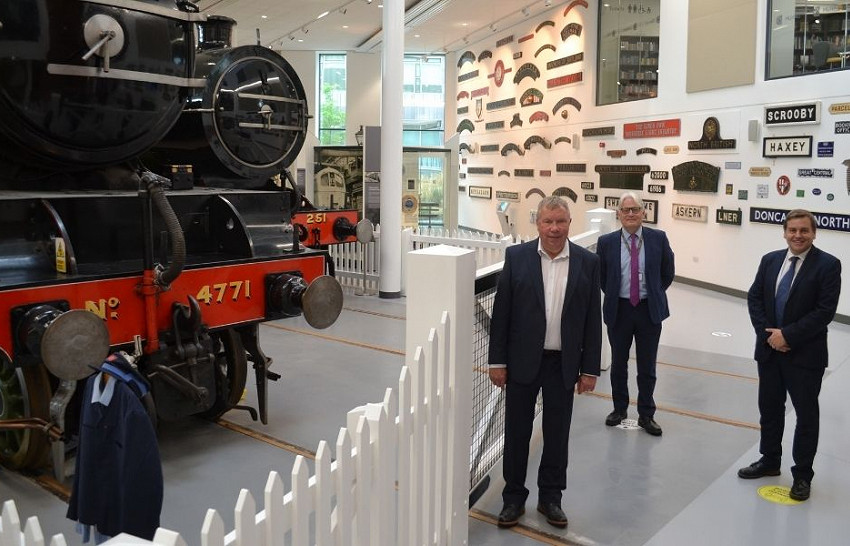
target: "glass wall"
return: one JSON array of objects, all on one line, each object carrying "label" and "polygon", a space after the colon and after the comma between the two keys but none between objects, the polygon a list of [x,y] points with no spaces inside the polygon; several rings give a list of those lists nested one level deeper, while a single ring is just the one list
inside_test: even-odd
[{"label": "glass wall", "polygon": [[768,23],[769,32],[767,48],[767,79],[804,75],[847,68],[850,45],[848,41],[848,18],[850,18],[850,4],[843,2],[804,0],[770,0],[768,12],[770,19]]},{"label": "glass wall", "polygon": [[445,89],[445,56],[406,55],[403,64],[403,145],[408,146],[440,147],[444,145]]},{"label": "glass wall", "polygon": [[657,97],[658,79],[660,0],[608,0],[600,2],[599,7],[597,105],[603,105]]},{"label": "glass wall", "polygon": [[320,53],[318,61],[319,89],[318,106],[318,137],[321,144],[326,145],[345,145],[346,99],[346,54],[332,54]]}]

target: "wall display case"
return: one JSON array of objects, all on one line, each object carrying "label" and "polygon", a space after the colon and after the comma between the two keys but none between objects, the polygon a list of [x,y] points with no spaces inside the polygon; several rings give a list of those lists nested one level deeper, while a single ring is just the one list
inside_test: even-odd
[{"label": "wall display case", "polygon": [[621,36],[620,41],[619,68],[620,100],[636,100],[657,97],[659,46],[659,38],[655,36]]}]

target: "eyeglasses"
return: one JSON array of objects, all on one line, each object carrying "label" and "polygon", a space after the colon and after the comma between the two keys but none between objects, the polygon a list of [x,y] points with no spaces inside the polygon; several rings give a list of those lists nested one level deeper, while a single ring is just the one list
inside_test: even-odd
[{"label": "eyeglasses", "polygon": [[635,206],[637,207],[630,207],[620,208],[619,210],[624,213],[627,214],[631,213],[632,214],[636,214],[640,213],[643,209],[640,207]]}]

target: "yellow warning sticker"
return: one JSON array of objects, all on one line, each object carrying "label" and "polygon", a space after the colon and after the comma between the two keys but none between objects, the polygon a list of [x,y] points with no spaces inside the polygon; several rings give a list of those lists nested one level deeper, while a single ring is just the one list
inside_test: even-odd
[{"label": "yellow warning sticker", "polygon": [[758,489],[758,494],[764,499],[778,504],[789,505],[795,505],[801,502],[794,500],[789,497],[790,488],[785,486],[771,485],[767,486],[763,486]]},{"label": "yellow warning sticker", "polygon": [[56,270],[61,273],[67,273],[66,253],[64,240],[60,238],[55,238],[55,258]]}]

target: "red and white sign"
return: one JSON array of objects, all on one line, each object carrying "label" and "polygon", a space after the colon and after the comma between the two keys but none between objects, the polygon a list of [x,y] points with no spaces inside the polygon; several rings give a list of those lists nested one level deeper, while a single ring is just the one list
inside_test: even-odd
[{"label": "red and white sign", "polygon": [[659,120],[624,124],[623,129],[623,138],[643,138],[676,136],[680,136],[681,132],[681,119],[669,119],[667,120]]}]

